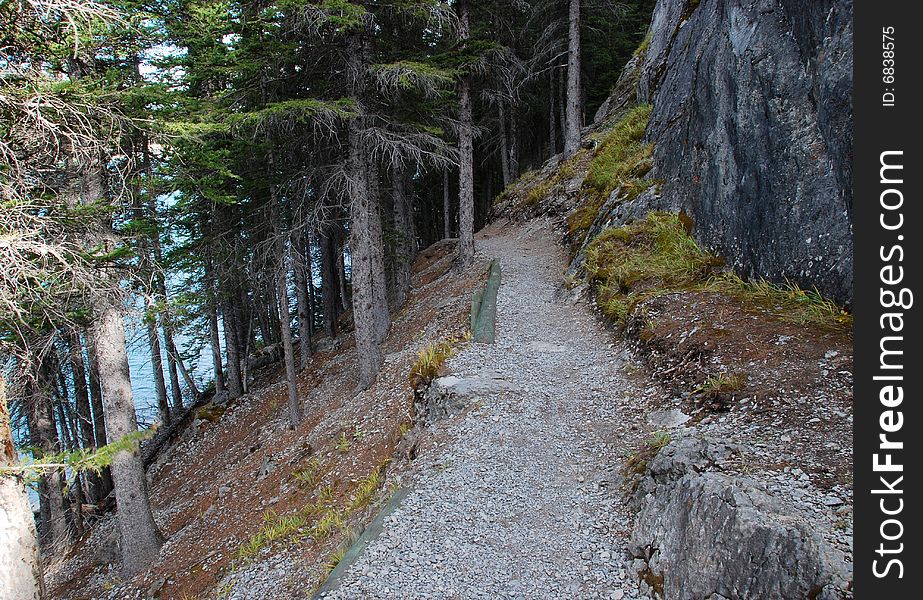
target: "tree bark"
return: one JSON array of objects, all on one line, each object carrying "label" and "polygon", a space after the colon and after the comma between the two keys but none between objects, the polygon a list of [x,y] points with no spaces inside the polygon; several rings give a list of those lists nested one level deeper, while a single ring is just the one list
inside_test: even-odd
[{"label": "tree bark", "polygon": [[292,250],[292,266],[294,274],[297,304],[297,315],[299,328],[300,368],[304,369],[310,362],[313,350],[312,346],[313,338],[313,313],[312,298],[313,278],[311,268],[310,240],[306,231],[303,229],[294,233],[291,238]]},{"label": "tree bark", "polygon": [[230,301],[226,299],[223,303],[222,313],[223,319],[223,327],[225,342],[225,349],[227,356],[227,386],[230,399],[235,399],[241,396],[243,392],[240,351],[238,341],[239,337],[238,330],[239,325],[236,320],[236,315]]},{"label": "tree bark", "polygon": [[[376,318],[375,246],[378,239],[376,227],[373,221],[380,218],[377,205],[373,201],[369,188],[368,173],[369,168],[366,145],[363,134],[364,118],[358,115],[349,122],[348,159],[352,197],[350,204],[350,240],[352,283],[352,299],[358,366],[358,390],[367,389],[373,382],[383,362],[379,344],[378,322]],[[365,72],[361,35],[353,34],[348,41],[348,49],[352,72],[361,74]],[[361,102],[364,92],[364,81],[360,74],[354,93],[355,98]]]},{"label": "tree bark", "polygon": [[[149,500],[144,469],[137,448],[118,452],[113,458],[111,468],[116,491],[117,513],[120,532],[120,549],[123,574],[130,576],[146,568],[157,558],[164,540],[154,521]],[[92,300],[96,320],[92,328],[101,379],[107,434],[113,442],[137,431],[135,405],[133,401],[122,314],[107,298],[98,297]]]},{"label": "tree bark", "polygon": [[568,33],[568,50],[567,83],[565,104],[564,153],[566,158],[574,155],[580,147],[580,135],[582,126],[581,93],[581,51],[580,28],[580,0],[569,0]]},{"label": "tree bark", "polygon": [[394,304],[397,309],[404,305],[409,295],[411,280],[411,267],[415,250],[415,238],[411,206],[406,187],[407,179],[406,167],[402,164],[396,163],[392,167],[392,176],[394,215],[394,224],[397,236],[397,242],[395,250],[394,285]]},{"label": "tree bark", "polygon": [[[40,600],[45,594],[36,528],[23,481],[15,476],[0,476],[0,598],[11,600]],[[0,375],[0,466],[10,466],[17,463],[18,459],[13,442],[4,379]]]},{"label": "tree bark", "polygon": [[388,300],[388,280],[385,265],[379,173],[377,165],[371,160],[366,150],[364,157],[368,173],[367,177],[369,210],[368,219],[371,238],[370,256],[372,265],[373,297],[373,303],[372,307],[375,326],[375,338],[377,343],[381,343],[386,338],[390,325],[390,314]]},{"label": "tree bark", "polygon": [[[474,173],[472,104],[470,90],[470,79],[466,73],[461,79],[458,86],[459,106],[459,236],[457,264],[461,269],[468,266],[474,261]],[[468,4],[467,0],[459,0],[457,6],[459,18],[459,35],[463,46],[467,46],[467,41],[470,37],[470,28]]]},{"label": "tree bark", "polygon": [[449,169],[445,168],[443,172],[443,239],[448,239],[452,237],[451,201],[450,190],[450,178]]},{"label": "tree bark", "polygon": [[[99,448],[106,445],[107,437],[101,388],[99,376],[99,368],[92,336],[88,332],[86,339],[87,355],[89,367],[89,387],[93,417],[93,427],[95,446]],[[92,480],[91,502],[100,502],[110,494],[114,487],[111,472],[111,468],[107,466],[101,471],[100,475]]]},{"label": "tree bark", "polygon": [[554,70],[550,70],[548,75],[549,79],[549,92],[548,96],[549,100],[548,122],[549,126],[549,157],[554,156],[557,152],[557,138],[556,105],[555,101],[557,88],[555,84]]}]

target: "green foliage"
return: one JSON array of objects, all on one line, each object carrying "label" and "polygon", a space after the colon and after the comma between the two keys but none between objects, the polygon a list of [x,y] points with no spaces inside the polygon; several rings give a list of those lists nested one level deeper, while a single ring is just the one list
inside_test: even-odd
[{"label": "green foliage", "polygon": [[290,127],[295,124],[312,124],[324,121],[332,127],[337,120],[349,120],[358,114],[355,102],[350,99],[340,99],[332,101],[313,99],[291,99],[272,103],[258,110],[233,115],[228,118],[234,126],[259,131],[270,131],[274,128]]},{"label": "green foliage", "polygon": [[342,454],[346,454],[349,450],[351,446],[351,443],[347,436],[345,432],[341,432],[336,445],[337,450]]},{"label": "green foliage", "polygon": [[44,454],[40,458],[28,460],[17,465],[5,466],[0,466],[0,476],[18,475],[23,476],[31,482],[35,482],[46,472],[53,469],[65,468],[75,472],[91,472],[99,474],[105,468],[111,465],[116,455],[121,452],[132,452],[136,450],[140,441],[153,437],[154,429],[131,433],[107,445],[97,449],[80,449],[72,451],[49,454]]}]

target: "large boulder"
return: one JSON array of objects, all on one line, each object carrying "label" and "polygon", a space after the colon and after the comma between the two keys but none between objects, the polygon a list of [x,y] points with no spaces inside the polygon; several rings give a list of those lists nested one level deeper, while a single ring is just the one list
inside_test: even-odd
[{"label": "large boulder", "polygon": [[655,145],[653,178],[662,180],[662,196],[694,218],[696,240],[718,251],[744,274],[778,280],[788,278],[807,288],[816,286],[827,295],[848,304],[852,298],[852,197],[851,193],[852,121],[852,0],[660,0],[655,8],[646,55],[638,85],[638,99],[653,105],[647,136]]},{"label": "large boulder", "polygon": [[682,438],[665,447],[651,462],[635,495],[639,510],[630,541],[630,552],[638,561],[640,575],[657,594],[668,600],[685,600],[696,598],[739,600],[758,598],[762,600],[786,600],[795,598],[826,599],[840,598],[850,579],[849,569],[843,556],[812,529],[802,516],[747,477],[725,475],[712,469],[737,450],[727,443],[691,438]]}]

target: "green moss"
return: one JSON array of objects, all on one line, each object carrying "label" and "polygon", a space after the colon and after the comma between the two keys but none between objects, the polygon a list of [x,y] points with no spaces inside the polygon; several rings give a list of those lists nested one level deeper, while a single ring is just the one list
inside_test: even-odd
[{"label": "green moss", "polygon": [[630,201],[657,182],[645,177],[653,165],[651,158],[653,145],[642,142],[651,110],[650,104],[635,106],[622,116],[616,124],[604,135],[600,137],[593,157],[589,165],[582,192],[583,202],[567,217],[568,233],[575,247],[582,244],[600,209],[615,188],[621,187],[623,201]]},{"label": "green moss", "polygon": [[732,271],[719,270],[723,263],[720,257],[701,249],[691,237],[692,221],[684,214],[652,212],[644,219],[625,226],[605,230],[590,243],[587,249],[586,267],[589,280],[596,294],[597,306],[615,322],[624,323],[640,301],[657,295],[683,290],[718,292],[736,299],[746,308],[764,311],[784,322],[847,331],[852,328],[852,316],[834,302],[824,297],[816,290],[806,291],[789,282],[783,285],[771,283],[764,280],[745,281]]},{"label": "green moss", "polygon": [[545,180],[533,186],[527,191],[523,200],[523,205],[528,206],[533,206],[537,204],[547,196],[553,187],[553,182],[550,180]]},{"label": "green moss", "polygon": [[642,142],[651,112],[651,104],[641,104],[629,110],[604,137],[597,146],[595,155],[590,163],[584,186],[591,189],[599,196],[608,197],[616,187],[635,181],[640,181],[652,167],[651,156],[654,145]]},{"label": "green moss", "polygon": [[645,54],[646,53],[652,39],[653,31],[652,29],[649,29],[647,33],[638,48],[634,51],[633,56],[637,57]]},{"label": "green moss", "polygon": [[714,267],[722,263],[714,254],[701,250],[689,234],[681,216],[673,213],[652,212],[643,220],[621,227],[608,229],[595,238],[588,247],[586,265],[588,276],[597,294],[597,303],[604,313],[617,322],[624,322],[637,303],[645,297],[677,289],[684,289],[707,282]]}]

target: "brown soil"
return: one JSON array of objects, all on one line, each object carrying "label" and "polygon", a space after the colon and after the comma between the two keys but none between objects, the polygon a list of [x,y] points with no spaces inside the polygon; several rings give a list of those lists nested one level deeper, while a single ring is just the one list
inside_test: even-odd
[{"label": "brown soil", "polygon": [[743,304],[740,300],[715,292],[678,292],[651,298],[638,306],[625,331],[654,374],[680,401],[681,410],[693,416],[693,421],[716,422],[723,418],[732,439],[750,444],[758,442],[785,450],[775,456],[798,456],[798,464],[788,464],[783,457],[776,461],[755,459],[751,467],[777,469],[792,465],[812,474],[812,479],[820,488],[850,481],[852,466],[851,453],[842,451],[852,446],[852,341],[848,332],[785,322],[767,311]]},{"label": "brown soil", "polygon": [[[98,564],[85,546],[99,547],[107,543],[100,532],[93,532],[87,541],[49,569],[47,576],[51,598],[97,597],[117,587],[134,596],[133,591],[147,592],[155,581],[162,584],[158,598],[191,598],[207,595],[229,570],[239,567],[233,553],[260,528],[268,511],[278,515],[290,514],[316,499],[317,491],[331,485],[338,505],[344,506],[352,496],[358,482],[386,461],[393,460],[388,470],[399,470],[403,458],[394,452],[410,420],[414,397],[407,377],[419,349],[428,342],[461,335],[466,331],[471,290],[483,276],[484,265],[475,265],[461,274],[453,271],[454,245],[443,242],[423,251],[414,267],[413,292],[406,305],[394,316],[391,331],[382,348],[386,362],[371,389],[356,395],[354,345],[342,332],[338,340],[319,339],[310,365],[297,378],[305,416],[297,430],[287,428],[286,394],[281,365],[273,365],[256,373],[253,392],[238,399],[225,412],[211,411],[208,419],[199,419],[149,469],[150,490],[155,516],[167,540],[159,561],[130,581],[120,580],[113,565]],[[299,534],[268,546],[257,558],[263,561],[276,552],[296,550],[305,575],[298,582],[279,581],[279,596],[300,597],[327,572],[324,565],[345,534],[341,532],[321,544]],[[316,484],[308,491],[297,483],[292,475],[314,457],[321,462]],[[349,442],[348,450],[336,447],[342,433]],[[369,510],[352,518],[358,522],[369,518]],[[266,465],[273,465],[266,476],[259,475]]]}]

